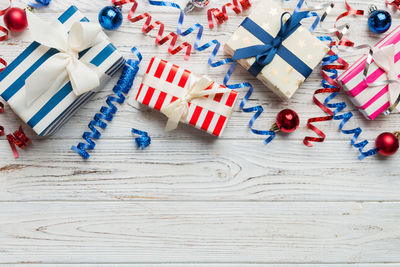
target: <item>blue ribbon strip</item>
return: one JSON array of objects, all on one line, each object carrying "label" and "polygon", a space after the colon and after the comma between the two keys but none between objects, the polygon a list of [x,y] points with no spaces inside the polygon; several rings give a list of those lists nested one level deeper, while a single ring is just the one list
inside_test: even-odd
[{"label": "blue ribbon strip", "polygon": [[135,77],[139,69],[139,64],[142,60],[142,56],[138,50],[134,47],[130,50],[137,56],[138,60],[127,60],[126,64],[119,79],[117,83],[113,89],[114,95],[109,96],[106,101],[107,106],[101,106],[100,113],[96,113],[92,121],[88,124],[88,128],[92,131],[90,132],[85,132],[82,136],[86,143],[81,142],[76,146],[72,146],[71,149],[77,153],[85,159],[89,159],[90,155],[86,150],[93,150],[96,144],[92,139],[98,139],[101,137],[101,133],[96,127],[103,129],[107,128],[107,123],[105,121],[111,122],[114,115],[118,110],[117,106],[113,103],[117,103],[121,104],[124,103],[126,96],[131,88]]},{"label": "blue ribbon strip", "polygon": [[[282,13],[281,18],[281,27],[276,37],[273,37],[248,17],[240,25],[248,31],[262,42],[265,44],[261,45],[256,45],[238,49],[235,52],[232,59],[236,61],[245,58],[256,57],[255,61],[248,71],[255,77],[260,73],[262,69],[272,61],[277,54],[299,72],[303,77],[307,78],[312,73],[312,69],[309,67],[295,55],[282,45],[283,41],[285,40],[301,26],[300,21],[303,19],[308,17],[308,11],[301,12],[294,12],[291,16],[289,12]],[[289,14],[290,16],[285,24],[284,17]]]},{"label": "blue ribbon strip", "polygon": [[[334,92],[329,95],[324,101],[325,106],[331,109],[334,109],[333,114],[333,120],[341,120],[339,128],[343,134],[353,134],[353,137],[351,139],[351,145],[358,149],[360,153],[359,160],[361,160],[367,157],[375,155],[377,151],[376,147],[367,151],[363,151],[365,147],[370,143],[366,140],[356,143],[363,130],[359,127],[352,129],[348,130],[344,129],[345,124],[350,120],[353,115],[352,112],[347,112],[343,114],[338,114],[342,111],[347,107],[346,103],[342,102],[330,103],[340,92]],[[322,61],[322,66],[330,65],[334,64],[340,57],[336,54],[334,55],[327,55]],[[326,69],[325,72],[330,73],[329,77],[334,80],[338,77],[338,73],[337,69]],[[323,88],[337,88],[331,84],[323,78],[321,83]],[[333,44],[333,40],[328,36],[317,37],[322,41],[328,41]]]},{"label": "blue ribbon strip", "polygon": [[28,5],[29,7],[34,8],[41,8],[49,5],[51,1],[52,0],[35,0],[35,2],[30,2]]},{"label": "blue ribbon strip", "polygon": [[142,149],[142,150],[146,147],[150,145],[151,141],[151,139],[147,132],[132,128],[131,132],[134,134],[139,135],[139,137],[136,137],[135,140],[137,147]]}]

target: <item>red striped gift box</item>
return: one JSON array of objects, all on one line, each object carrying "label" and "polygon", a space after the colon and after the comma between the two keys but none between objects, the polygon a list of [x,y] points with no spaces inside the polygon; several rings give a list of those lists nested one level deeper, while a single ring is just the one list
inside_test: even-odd
[{"label": "red striped gift box", "polygon": [[[138,102],[160,111],[170,103],[175,101],[185,96],[194,80],[198,80],[200,76],[176,65],[155,57],[153,57],[150,62],[136,96]],[[237,99],[238,95],[237,91],[227,89],[227,93],[219,93],[212,95],[207,95],[203,97],[202,101],[194,101],[194,99],[188,103],[189,109],[187,116],[182,117],[181,122],[188,124],[205,131],[216,136],[221,136],[229,118],[233,111],[233,107]],[[213,82],[207,89],[227,88],[225,86]],[[154,78],[152,83],[148,82],[146,77],[154,77],[159,86],[154,86]]]}]

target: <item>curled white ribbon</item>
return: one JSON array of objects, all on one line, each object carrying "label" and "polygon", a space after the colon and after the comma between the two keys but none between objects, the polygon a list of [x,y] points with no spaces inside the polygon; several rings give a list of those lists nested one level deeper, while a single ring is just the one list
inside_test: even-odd
[{"label": "curled white ribbon", "polygon": [[[380,48],[374,47],[370,53],[375,64],[380,68],[386,72],[387,80],[372,83],[368,83],[368,86],[381,86],[388,85],[388,92],[390,104],[390,108],[384,113],[387,114],[396,109],[400,112],[400,106],[398,105],[400,101],[400,80],[397,76],[400,74],[400,70],[396,69],[395,58],[396,51],[395,50],[395,46],[392,44]],[[366,74],[365,70],[363,74]]]},{"label": "curled white ribbon", "polygon": [[100,82],[99,74],[95,71],[95,66],[89,62],[78,59],[78,53],[106,41],[105,35],[101,34],[101,29],[97,24],[86,22],[74,22],[69,32],[62,25],[51,25],[43,21],[31,12],[27,12],[29,28],[34,40],[43,45],[61,51],[52,56],[46,61],[26,79],[25,88],[26,103],[29,106],[42,95],[49,90],[57,90],[64,82],[70,81],[75,95],[80,95],[89,91],[99,86]]},{"label": "curled white ribbon", "polygon": [[176,129],[180,121],[186,119],[189,113],[189,104],[192,100],[202,98],[208,95],[213,95],[221,93],[226,93],[230,91],[223,87],[215,89],[207,89],[213,82],[211,79],[203,75],[201,78],[192,84],[186,94],[182,97],[162,108],[161,112],[167,116],[168,120],[164,131],[170,131]]}]

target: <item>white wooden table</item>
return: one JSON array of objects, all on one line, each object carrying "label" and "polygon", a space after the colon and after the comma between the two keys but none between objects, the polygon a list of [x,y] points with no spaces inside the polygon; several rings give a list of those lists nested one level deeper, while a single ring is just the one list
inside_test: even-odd
[{"label": "white wooden table", "polygon": [[[320,85],[320,76],[317,69],[289,102],[282,102],[239,66],[231,81],[249,80],[256,88],[249,105],[262,104],[266,111],[255,126],[268,129],[279,110],[290,107],[296,110],[301,118],[301,125],[295,133],[286,136],[280,135],[266,147],[261,137],[251,134],[246,126],[252,115],[240,112],[238,104],[223,137],[218,140],[189,126],[181,125],[178,130],[168,133],[162,132],[166,121],[159,112],[124,104],[103,134],[89,160],[85,161],[69,149],[80,141],[89,121],[104,102],[117,78],[112,80],[52,138],[38,138],[27,126],[23,127],[34,142],[14,160],[5,137],[0,138],[0,266],[83,264],[90,266],[132,265],[137,266],[252,266],[256,265],[303,266],[400,266],[400,185],[399,154],[389,158],[374,157],[359,162],[357,151],[350,146],[350,137],[339,133],[337,121],[317,124],[327,135],[327,141],[308,149],[302,142],[303,136],[314,134],[305,127],[307,118],[324,114],[312,102],[312,94]],[[137,90],[145,67],[153,54],[222,82],[226,67],[212,69],[207,66],[208,52],[194,52],[189,61],[183,61],[183,52],[173,57],[167,53],[167,45],[155,46],[154,31],[146,36],[141,33],[142,22],[130,23],[126,18],[120,30],[109,34],[114,43],[128,58],[130,48],[135,44],[144,55],[141,72],[134,85],[132,95]],[[105,0],[54,0],[50,7],[37,12],[44,20],[51,21],[73,3],[92,20],[97,21],[97,12],[111,1]],[[383,131],[399,130],[400,116],[396,114],[369,122],[365,121],[353,107],[349,105],[355,116],[348,126],[362,126],[364,130],[362,137],[372,141]],[[245,14],[231,15],[228,22],[212,30],[206,27],[203,41],[215,39],[225,42],[244,18]],[[31,42],[28,32],[0,43],[0,55],[10,62]],[[367,31],[366,17],[346,18],[352,28],[351,38],[360,43],[374,44],[381,36],[374,36]],[[147,10],[157,19],[167,23],[167,30],[175,30],[178,12],[173,9],[152,7],[141,0],[137,14]],[[142,151],[137,149],[130,131],[132,127],[148,131],[152,138],[151,146]],[[22,122],[7,108],[0,121],[8,132],[15,130]],[[185,20],[186,27],[198,21],[206,25],[206,11],[190,13]],[[350,3],[355,7],[366,9],[372,2],[384,9],[383,0],[355,0]],[[335,1],[337,6],[325,25],[332,25],[335,17],[345,11],[343,1]],[[346,60],[353,62],[359,57],[360,52],[343,53]],[[210,5],[220,7],[226,0],[214,0]],[[395,27],[399,24],[399,15],[393,14]],[[15,5],[24,6],[27,1],[15,1]],[[193,42],[194,36],[188,36],[187,40]],[[294,2],[284,4],[293,8]]]}]

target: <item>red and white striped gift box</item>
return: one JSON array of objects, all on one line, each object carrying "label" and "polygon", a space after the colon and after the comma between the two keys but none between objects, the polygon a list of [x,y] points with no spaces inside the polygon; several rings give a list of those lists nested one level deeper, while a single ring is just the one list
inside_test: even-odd
[{"label": "red and white striped gift box", "polygon": [[[153,57],[150,62],[136,96],[136,100],[141,103],[157,110],[161,110],[166,107],[169,103],[173,102],[185,96],[194,80],[198,80],[200,76],[176,65],[155,57]],[[188,103],[189,107],[188,115],[180,121],[205,131],[216,136],[221,136],[229,118],[233,111],[233,107],[237,99],[238,95],[237,91],[227,89],[227,93],[220,93],[213,95],[204,96],[202,101],[195,101],[196,99]],[[213,82],[207,89],[226,88],[226,87]],[[152,77],[153,82],[146,82],[147,77]],[[157,79],[158,86],[154,86],[154,81],[153,77]]]}]

